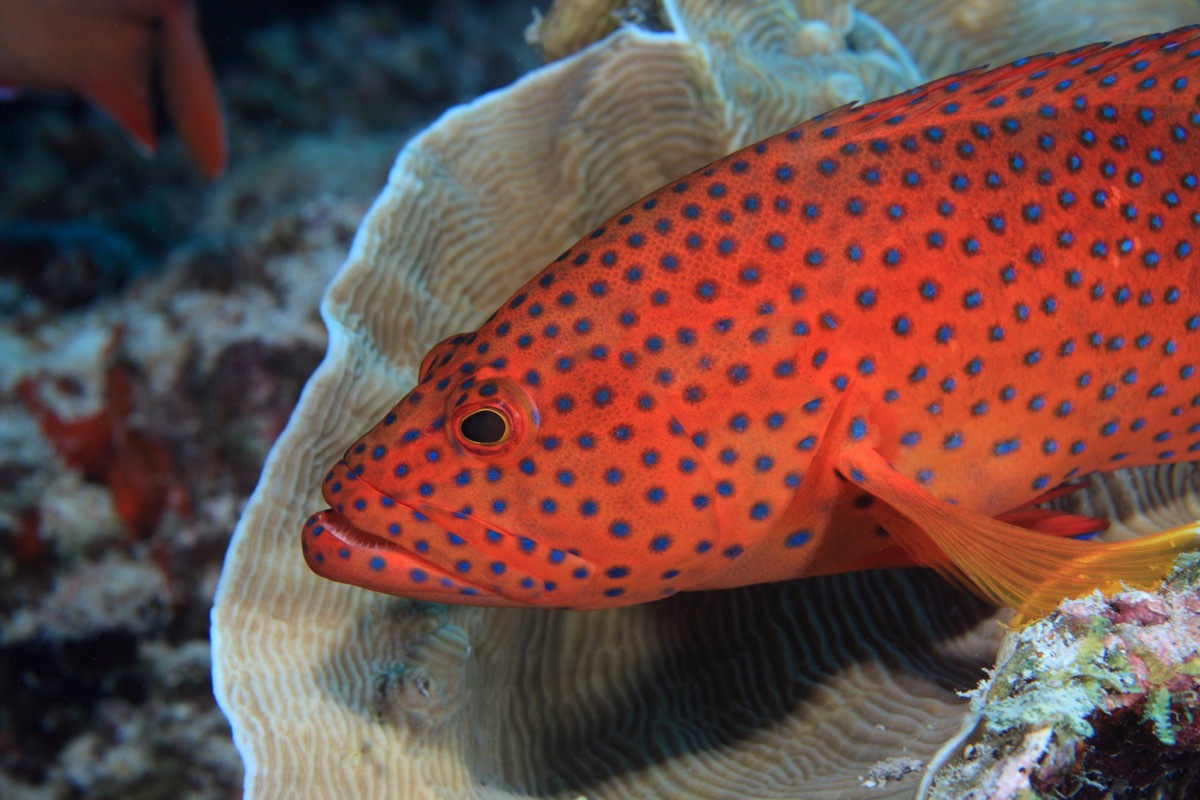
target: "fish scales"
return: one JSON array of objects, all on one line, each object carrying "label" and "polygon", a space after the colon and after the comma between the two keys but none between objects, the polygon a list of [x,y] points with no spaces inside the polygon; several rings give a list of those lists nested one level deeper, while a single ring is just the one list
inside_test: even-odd
[{"label": "fish scales", "polygon": [[[1200,279],[1194,249],[1199,243],[1200,42],[1193,28],[1113,46],[1096,45],[943,78],[892,98],[829,112],[666,185],[598,227],[524,286],[475,332],[452,337],[433,349],[420,367],[419,384],[328,473],[322,491],[333,508],[310,517],[301,539],[309,566],[327,577],[402,596],[486,605],[598,608],[650,601],[686,589],[709,589],[873,567],[932,564],[998,601],[1020,605],[1090,546],[1063,537],[1104,523],[1045,511],[1019,511],[1061,484],[1093,471],[1200,458]],[[1145,542],[1151,572],[1195,538],[1191,530]],[[1137,578],[1098,567],[1074,581]]]}]

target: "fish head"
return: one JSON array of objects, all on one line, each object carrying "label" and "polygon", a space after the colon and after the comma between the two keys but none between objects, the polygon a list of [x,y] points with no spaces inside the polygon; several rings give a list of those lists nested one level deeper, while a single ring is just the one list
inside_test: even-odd
[{"label": "fish head", "polygon": [[421,366],[419,384],[349,450],[323,480],[323,495],[331,508],[311,516],[301,537],[308,566],[324,577],[403,597],[463,604],[591,609],[640,603],[664,597],[708,577],[720,532],[708,478],[689,437],[640,376],[631,376],[617,353],[595,346],[568,352],[548,344],[521,348],[495,336],[496,322],[476,333],[452,337],[430,351]]}]

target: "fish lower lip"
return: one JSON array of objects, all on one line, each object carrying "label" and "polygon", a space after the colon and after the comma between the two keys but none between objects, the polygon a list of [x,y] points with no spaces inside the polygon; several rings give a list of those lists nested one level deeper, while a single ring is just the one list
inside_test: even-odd
[{"label": "fish lower lip", "polygon": [[[479,605],[525,605],[512,595],[537,595],[533,580],[515,592],[504,583],[520,579],[522,573],[515,569],[505,575],[467,574],[458,566],[467,558],[473,561],[482,553],[471,554],[466,542],[452,533],[458,524],[469,520],[435,504],[422,503],[417,507],[383,493],[343,460],[334,469],[357,496],[355,500],[326,493],[325,498],[333,507],[314,514],[306,523],[302,540],[305,559],[312,570],[326,578],[401,597],[436,602],[455,602]],[[500,534],[510,546],[519,538],[506,532]],[[355,509],[348,514],[341,510],[344,502]]]},{"label": "fish lower lip", "polygon": [[314,572],[328,579],[402,597],[435,602],[469,602],[479,605],[507,604],[494,592],[464,579],[394,542],[358,527],[343,515],[330,508],[315,514],[306,522],[302,536],[302,546],[305,560]]},{"label": "fish lower lip", "polygon": [[458,601],[478,604],[543,605],[565,606],[588,585],[597,568],[581,555],[495,526],[493,522],[422,501],[408,503],[383,493],[343,460],[330,473],[322,493],[333,508],[314,515],[304,527],[305,557],[312,569],[325,577],[405,597],[429,599],[435,594],[444,599],[451,590],[469,598]]},{"label": "fish lower lip", "polygon": [[370,532],[357,527],[343,515],[329,508],[324,512],[324,517],[322,523],[327,530],[339,540],[349,545],[363,549],[376,550],[389,550],[410,555],[410,551],[395,542],[391,541],[384,537]]}]

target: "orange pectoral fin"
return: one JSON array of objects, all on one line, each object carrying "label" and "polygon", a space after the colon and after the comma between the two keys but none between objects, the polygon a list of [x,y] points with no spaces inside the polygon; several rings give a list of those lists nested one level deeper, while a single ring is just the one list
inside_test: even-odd
[{"label": "orange pectoral fin", "polygon": [[1024,617],[1036,617],[1051,612],[1063,598],[1087,594],[1096,589],[1109,593],[1127,584],[1148,588],[1164,579],[1177,555],[1200,546],[1200,523],[1192,523],[1169,531],[1121,542],[1089,542],[1038,533],[943,502],[894,469],[878,452],[868,446],[847,447],[839,457],[838,472],[880,501],[870,511],[880,524],[921,561],[960,581],[990,601],[1016,608]]}]

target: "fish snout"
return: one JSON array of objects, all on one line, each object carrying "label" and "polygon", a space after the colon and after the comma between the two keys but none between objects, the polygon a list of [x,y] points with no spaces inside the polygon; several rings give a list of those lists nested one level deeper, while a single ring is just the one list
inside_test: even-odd
[{"label": "fish snout", "polygon": [[596,568],[582,557],[503,530],[466,514],[425,503],[402,503],[376,490],[343,460],[329,473],[323,486],[323,495],[332,508],[314,514],[305,524],[302,536],[303,553],[311,569],[324,577],[411,599],[481,605],[538,606],[566,607],[590,582]]}]

